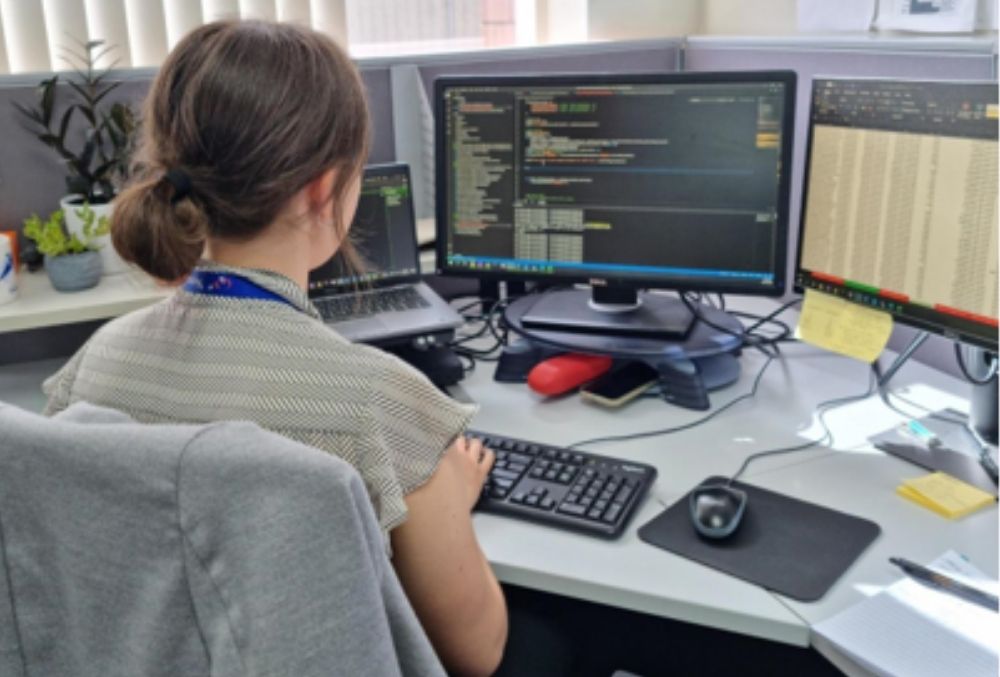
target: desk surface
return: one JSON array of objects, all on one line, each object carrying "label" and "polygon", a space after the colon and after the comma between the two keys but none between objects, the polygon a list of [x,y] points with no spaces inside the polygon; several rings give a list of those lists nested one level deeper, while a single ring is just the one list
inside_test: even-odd
[{"label": "desk surface", "polygon": [[[920,469],[871,449],[865,439],[904,420],[875,397],[831,411],[826,418],[835,434],[834,446],[757,460],[743,477],[750,483],[877,521],[884,532],[822,600],[811,604],[794,601],[640,542],[635,530],[707,476],[734,472],[747,454],[820,436],[820,429],[812,416],[814,406],[824,400],[863,393],[868,386],[868,365],[796,343],[784,347],[784,358],[770,365],[753,400],[743,402],[708,423],[680,433],[620,443],[596,444],[585,449],[656,465],[660,476],[620,542],[608,542],[490,515],[475,516],[477,534],[500,579],[506,582],[801,646],[810,644],[809,626],[832,615],[900,576],[886,560],[892,554],[927,562],[951,547],[963,552],[986,573],[997,575],[998,521],[996,506],[953,523],[897,497],[895,488],[903,478],[924,474]],[[666,428],[697,419],[704,414],[670,407],[655,399],[638,401],[618,411],[587,404],[573,396],[547,402],[520,385],[492,382],[493,365],[481,362],[460,388],[482,407],[473,424],[476,428],[562,445],[592,437]],[[966,384],[913,361],[897,375],[893,386],[906,387],[910,398],[931,408],[967,409]],[[748,391],[765,358],[757,351],[746,351],[741,359],[742,375],[737,384],[712,394],[713,409]],[[747,301],[758,310],[774,306],[769,301]]]},{"label": "desk surface", "polygon": [[[643,543],[635,536],[638,528],[708,475],[733,472],[748,453],[819,435],[811,414],[817,402],[865,391],[868,366],[803,344],[785,346],[784,359],[771,363],[754,400],[742,402],[710,422],[681,433],[625,443],[594,445],[587,450],[652,463],[660,476],[621,540],[609,542],[490,515],[476,514],[475,524],[480,540],[499,577],[505,582],[800,646],[813,644],[845,671],[854,671],[841,655],[811,638],[809,628],[900,577],[886,561],[893,554],[927,562],[951,547],[965,554],[984,572],[997,576],[998,512],[995,506],[953,523],[897,497],[894,487],[904,478],[923,474],[920,469],[871,449],[865,438],[903,420],[874,397],[831,412],[826,418],[836,434],[834,446],[760,460],[748,469],[744,480],[766,488],[872,519],[881,525],[883,533],[823,599],[814,603],[796,602]],[[574,396],[546,402],[530,393],[525,386],[492,382],[493,364],[481,363],[455,392],[481,404],[474,427],[562,445],[590,437],[664,428],[695,420],[704,414],[669,407],[658,400],[641,400],[615,412],[584,403]],[[914,361],[901,369],[893,385],[906,388],[908,398],[928,407],[966,409],[967,385]],[[0,367],[0,399],[37,409],[42,400],[37,384],[59,366],[59,360]],[[745,351],[740,381],[712,395],[714,408],[747,391],[765,359],[757,351]],[[767,312],[773,302],[732,300],[741,307]]]}]

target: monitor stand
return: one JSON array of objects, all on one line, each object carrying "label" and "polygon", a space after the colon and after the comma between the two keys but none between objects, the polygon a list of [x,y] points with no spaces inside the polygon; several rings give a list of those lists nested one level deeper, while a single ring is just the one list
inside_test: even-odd
[{"label": "monitor stand", "polygon": [[688,335],[694,322],[694,315],[679,298],[628,289],[593,286],[591,290],[577,289],[544,292],[520,320],[525,328],[567,332],[663,339],[683,339]]},{"label": "monitor stand", "polygon": [[[992,444],[996,445],[998,441],[998,380],[996,375],[985,384],[976,384],[972,385],[970,413],[970,423],[983,438]],[[980,348],[969,348],[969,354],[970,370],[975,378],[982,378],[988,373],[990,364],[997,356]]]}]

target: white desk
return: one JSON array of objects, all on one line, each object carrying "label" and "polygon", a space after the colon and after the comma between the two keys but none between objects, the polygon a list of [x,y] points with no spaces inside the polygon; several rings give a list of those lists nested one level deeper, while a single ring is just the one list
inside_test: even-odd
[{"label": "white desk", "polygon": [[96,287],[78,292],[66,293],[57,292],[52,286],[45,272],[28,273],[22,269],[18,282],[19,290],[17,300],[0,306],[0,333],[102,319],[114,317],[151,304],[167,296],[172,290],[156,284],[150,277],[139,271],[104,276]]},{"label": "white desk", "polygon": [[[868,366],[806,345],[785,345],[785,359],[771,363],[754,400],[740,403],[711,422],[684,432],[622,443],[593,445],[585,449],[656,465],[660,476],[620,542],[608,542],[491,515],[475,515],[476,532],[500,579],[504,582],[800,646],[810,645],[809,626],[840,611],[876,586],[885,585],[901,577],[886,561],[891,554],[926,562],[951,547],[965,553],[985,572],[997,575],[998,523],[996,506],[953,523],[896,496],[895,488],[903,478],[917,476],[924,471],[867,447],[865,439],[904,420],[875,397],[831,411],[826,417],[836,437],[835,450],[824,448],[757,460],[742,478],[757,485],[876,521],[884,532],[822,600],[811,604],[796,602],[641,542],[635,531],[709,475],[733,473],[747,454],[819,436],[819,426],[812,421],[813,407],[822,400],[864,393],[868,384]],[[679,410],[654,399],[638,401],[617,412],[586,404],[574,396],[545,402],[522,386],[492,382],[493,365],[481,363],[460,387],[483,407],[473,423],[476,428],[554,444],[568,444],[585,438],[669,427],[699,418],[703,413]],[[966,409],[967,385],[913,361],[899,372],[893,386],[916,384],[910,395],[929,407]],[[715,407],[747,391],[765,359],[758,351],[744,352],[740,382],[711,396]],[[816,646],[844,669],[848,669],[828,647]]]},{"label": "white desk", "polygon": [[[901,577],[885,561],[892,554],[927,562],[951,547],[967,554],[981,570],[997,575],[998,515],[996,506],[953,523],[897,497],[894,488],[904,478],[921,474],[920,469],[870,450],[865,438],[902,420],[874,398],[830,412],[827,418],[836,435],[836,452],[826,448],[758,460],[743,478],[759,486],[872,519],[882,525],[882,534],[821,601],[807,604],[791,600],[638,541],[636,530],[708,475],[732,473],[748,453],[817,435],[811,418],[814,405],[824,400],[863,392],[867,386],[868,366],[804,345],[786,345],[784,360],[771,363],[754,400],[742,402],[709,423],[681,433],[620,444],[595,445],[587,450],[654,464],[660,472],[651,492],[620,541],[609,542],[490,515],[475,515],[475,529],[500,579],[507,583],[800,646],[813,645],[846,672],[856,672],[837,652],[810,637],[809,626],[832,615],[879,587]],[[667,406],[658,400],[642,400],[615,412],[585,404],[575,396],[545,402],[520,385],[493,383],[493,364],[480,363],[458,389],[483,407],[473,423],[478,428],[561,445],[589,437],[670,427],[704,415]],[[909,397],[932,408],[964,408],[967,385],[913,361],[898,372],[894,385],[912,385]],[[59,360],[0,367],[0,399],[34,409],[41,402],[36,385],[57,368]],[[747,391],[764,359],[757,351],[745,351],[740,382],[711,396],[716,407]],[[757,313],[774,305],[769,302],[753,302]]]}]

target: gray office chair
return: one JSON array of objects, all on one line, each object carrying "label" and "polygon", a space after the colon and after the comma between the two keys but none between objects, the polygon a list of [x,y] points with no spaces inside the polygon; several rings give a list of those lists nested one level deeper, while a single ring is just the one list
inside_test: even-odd
[{"label": "gray office chair", "polygon": [[404,595],[386,555],[383,540],[361,480],[350,465],[244,422],[194,426],[139,425],[116,412],[78,404],[51,420],[0,403],[0,673],[6,677],[46,676],[177,675],[441,675],[445,674]]}]

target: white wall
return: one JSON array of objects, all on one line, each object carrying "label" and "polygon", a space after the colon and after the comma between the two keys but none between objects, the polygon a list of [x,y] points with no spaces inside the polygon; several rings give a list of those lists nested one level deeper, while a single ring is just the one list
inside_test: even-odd
[{"label": "white wall", "polygon": [[782,35],[796,33],[796,0],[703,0],[704,10],[702,34],[719,35]]},{"label": "white wall", "polygon": [[683,36],[702,32],[703,10],[706,3],[702,0],[630,0],[626,3],[619,0],[588,0],[588,38],[609,40]]}]

